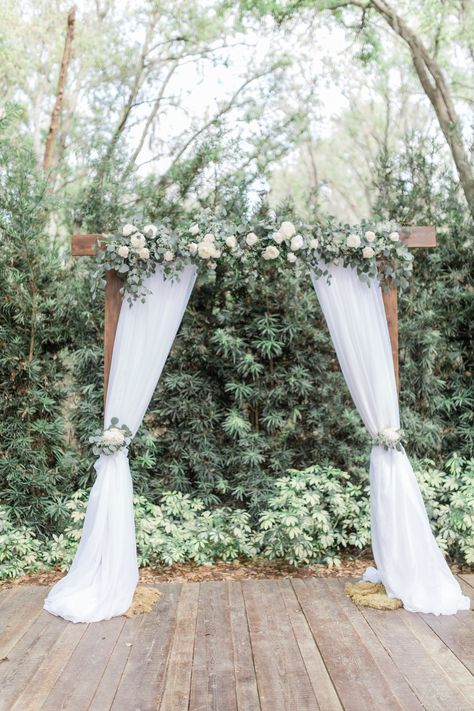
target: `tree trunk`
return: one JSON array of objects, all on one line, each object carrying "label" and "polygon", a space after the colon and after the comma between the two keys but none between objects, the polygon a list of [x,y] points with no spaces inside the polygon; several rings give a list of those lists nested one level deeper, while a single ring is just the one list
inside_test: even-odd
[{"label": "tree trunk", "polygon": [[471,213],[474,218],[474,175],[473,168],[463,141],[459,118],[457,114],[451,94],[440,67],[434,58],[430,56],[422,41],[397,14],[390,5],[383,0],[370,0],[370,4],[385,20],[399,37],[403,39],[409,48],[414,66],[421,84],[435,111],[439,124],[449,146],[464,194]]},{"label": "tree trunk", "polygon": [[67,27],[62,60],[60,70],[56,94],[56,100],[52,112],[50,126],[46,142],[43,163],[43,168],[48,171],[53,165],[54,146],[59,127],[60,118],[63,104],[68,68],[70,63],[74,33],[76,6],[73,6],[70,10],[67,17]]}]

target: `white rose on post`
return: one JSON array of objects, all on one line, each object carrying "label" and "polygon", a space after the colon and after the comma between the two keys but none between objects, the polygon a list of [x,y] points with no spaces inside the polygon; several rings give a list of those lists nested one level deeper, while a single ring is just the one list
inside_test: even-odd
[{"label": "white rose on post", "polygon": [[257,235],[253,232],[249,232],[251,233],[248,233],[245,239],[247,245],[250,247],[254,246],[259,241]]},{"label": "white rose on post", "polygon": [[366,231],[365,234],[365,239],[366,237],[367,241],[372,242],[376,239],[376,236],[374,232],[372,231]]},{"label": "white rose on post", "polygon": [[365,246],[362,252],[363,257],[368,259],[374,257],[375,253],[373,248],[369,246]]},{"label": "white rose on post", "polygon": [[238,245],[236,237],[232,235],[226,238],[225,242],[228,248],[232,250],[236,249]]},{"label": "white rose on post", "polygon": [[399,235],[399,233],[394,231],[389,234],[389,239],[393,242],[398,242],[400,238]]}]

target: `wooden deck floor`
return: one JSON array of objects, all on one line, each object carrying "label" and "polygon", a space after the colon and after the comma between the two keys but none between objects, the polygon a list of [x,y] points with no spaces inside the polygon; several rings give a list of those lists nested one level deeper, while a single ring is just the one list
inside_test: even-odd
[{"label": "wooden deck floor", "polygon": [[[343,581],[315,579],[290,579],[160,585],[161,599],[150,614],[130,619],[120,618],[91,625],[74,625],[51,616],[41,610],[46,588],[22,587],[0,592],[0,710],[114,710],[213,711],[315,711],[384,709],[457,711],[474,710],[474,624],[472,611],[449,617],[410,614],[403,610],[384,612],[355,607],[343,594]],[[459,578],[467,594],[474,598],[474,576]]]}]

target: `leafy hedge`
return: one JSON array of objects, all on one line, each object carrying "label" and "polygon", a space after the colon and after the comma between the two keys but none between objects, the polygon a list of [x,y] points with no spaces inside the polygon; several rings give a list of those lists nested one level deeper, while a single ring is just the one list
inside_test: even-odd
[{"label": "leafy hedge", "polygon": [[[318,562],[336,566],[342,553],[356,554],[370,546],[370,518],[367,477],[354,483],[346,472],[332,467],[313,466],[303,471],[291,470],[284,476],[277,478],[260,514],[253,519],[247,510],[224,507],[206,508],[202,500],[179,492],[166,492],[161,496],[159,504],[154,504],[143,496],[134,496],[139,564],[143,566],[189,561],[207,563],[218,559],[227,560],[258,555],[268,559],[281,558],[295,565]],[[455,457],[448,462],[444,471],[437,470],[431,462],[425,462],[417,474],[434,531],[441,548],[458,563],[474,563],[474,460],[468,461]],[[48,540],[40,541],[29,528],[12,524],[6,507],[0,507],[0,578],[14,577],[50,566],[59,566],[64,570],[68,569],[77,546],[84,517],[88,492],[80,489],[66,502],[67,523],[63,533],[54,535]]]}]

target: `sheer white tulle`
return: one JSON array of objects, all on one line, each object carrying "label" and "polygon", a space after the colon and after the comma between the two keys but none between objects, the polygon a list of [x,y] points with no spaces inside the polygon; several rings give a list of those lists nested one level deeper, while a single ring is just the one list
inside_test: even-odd
[{"label": "sheer white tulle", "polygon": [[[438,614],[453,614],[462,609],[469,609],[470,600],[463,595],[458,583],[451,573],[432,533],[420,491],[406,453],[374,446],[371,453],[370,464],[372,547],[377,569],[369,568],[363,578],[373,581],[382,581],[389,596],[401,599],[406,610]],[[398,399],[388,330],[380,286],[375,278],[369,287],[359,280],[355,269],[332,265],[328,268],[332,276],[330,284],[323,278],[317,279],[312,273],[312,281],[328,325],[342,371],[356,407],[368,431],[373,435],[388,427],[399,428]]]},{"label": "sheer white tulle", "polygon": [[[52,588],[43,606],[48,612],[74,622],[95,622],[123,614],[130,606],[138,579],[133,506],[133,492],[127,452],[123,451],[111,456],[101,455],[95,465],[97,477],[91,492],[80,543],[72,565],[67,575]],[[114,347],[104,421],[107,428],[112,417],[116,417],[135,434],[143,418],[175,338],[195,282],[196,272],[195,267],[187,266],[177,281],[165,280],[160,268],[146,283],[151,292],[144,303],[136,302],[131,307],[124,301],[121,309]]]}]

